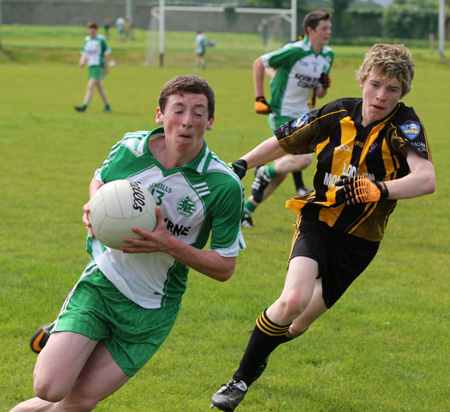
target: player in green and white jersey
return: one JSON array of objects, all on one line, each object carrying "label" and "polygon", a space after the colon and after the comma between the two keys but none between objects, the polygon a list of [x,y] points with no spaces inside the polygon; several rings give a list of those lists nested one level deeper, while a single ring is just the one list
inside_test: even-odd
[{"label": "player in green and white jersey", "polygon": [[206,38],[202,31],[198,31],[195,40],[195,53],[196,55],[195,68],[198,69],[201,67],[202,69],[206,68],[205,57],[207,43],[206,45]]},{"label": "player in green and white jersey", "polygon": [[[245,247],[240,227],[244,196],[243,188],[238,176],[208,148],[205,142],[205,132],[212,129],[214,120],[214,93],[206,81],[198,76],[186,75],[171,80],[162,89],[156,114],[156,123],[160,126],[152,131],[140,131],[126,134],[112,149],[103,166],[96,171],[89,187],[90,199],[102,184],[117,179],[126,179],[142,183],[152,192],[157,204],[157,226],[152,233],[136,228],[135,232],[144,239],[125,238],[130,246],[115,250],[105,247],[93,235],[89,220],[89,201],[84,207],[83,221],[88,229],[88,250],[93,256],[78,282],[68,296],[56,321],[51,326],[51,335],[39,355],[34,377],[34,390],[38,397],[24,402],[14,408],[13,412],[47,410],[58,411],[77,410],[90,411],[102,400],[123,386],[155,353],[169,333],[175,321],[185,289],[189,267],[218,281],[227,281],[234,273],[238,252]],[[203,248],[210,237],[209,249]]]},{"label": "player in green and white jersey", "polygon": [[85,111],[93,96],[94,89],[97,88],[105,106],[104,111],[107,112],[111,112],[109,101],[103,86],[102,80],[109,70],[108,64],[111,51],[107,43],[106,37],[97,33],[98,27],[96,22],[91,21],[87,23],[89,35],[85,37],[84,43],[82,48],[81,55],[79,62],[79,66],[82,67],[86,64],[88,67],[89,72],[88,77],[88,82],[82,106],[75,106],[75,109],[79,112],[83,112]]},{"label": "player in green and white jersey", "polygon": [[[313,108],[315,99],[324,97],[331,82],[329,74],[334,58],[334,51],[327,45],[331,35],[331,17],[329,13],[318,11],[314,11],[307,14],[303,21],[303,29],[305,36],[303,40],[287,44],[278,50],[266,54],[255,60],[253,67],[256,100],[255,109],[258,114],[269,114],[268,119],[272,132],[281,125],[300,116]],[[309,192],[303,182],[301,171],[310,165],[312,159],[312,155],[287,155],[270,165],[262,167],[257,171],[255,180],[252,186],[252,195],[245,203],[245,214],[242,222],[243,226],[249,227],[253,226],[251,215],[259,204],[278,188],[289,172],[293,172],[297,195],[303,195]],[[270,83],[271,98],[268,103],[264,97],[264,78],[265,74],[273,77]]]},{"label": "player in green and white jersey", "polygon": [[[160,225],[165,226],[170,234],[187,244],[199,249],[204,247],[211,233],[211,243],[210,248],[224,257],[235,257],[244,244],[239,229],[239,221],[242,214],[243,192],[239,179],[230,168],[204,145],[199,155],[191,163],[169,169],[163,168],[148,146],[160,144],[159,140],[164,139],[164,129],[160,127],[150,132],[142,131],[126,134],[123,140],[113,147],[102,168],[96,171],[93,184],[96,189],[100,182],[106,183],[112,180],[125,179],[139,182],[150,190],[161,209]],[[175,257],[162,252],[147,254],[135,261],[134,266],[130,266],[130,256],[119,250],[106,248],[95,238],[89,241],[89,248],[92,252],[98,266],[108,279],[115,284],[122,293],[141,306],[148,308],[156,308],[179,304],[186,287],[188,266],[176,261]],[[148,276],[148,267],[153,267],[152,277]],[[200,263],[192,261],[192,265]]]}]

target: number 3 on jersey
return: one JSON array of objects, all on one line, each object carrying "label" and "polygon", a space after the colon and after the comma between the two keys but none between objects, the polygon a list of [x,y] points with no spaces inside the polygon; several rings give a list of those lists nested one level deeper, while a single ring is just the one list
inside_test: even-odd
[{"label": "number 3 on jersey", "polygon": [[162,204],[162,199],[165,193],[163,191],[153,188],[152,190],[151,188],[151,193],[155,199],[156,205],[159,206]]}]

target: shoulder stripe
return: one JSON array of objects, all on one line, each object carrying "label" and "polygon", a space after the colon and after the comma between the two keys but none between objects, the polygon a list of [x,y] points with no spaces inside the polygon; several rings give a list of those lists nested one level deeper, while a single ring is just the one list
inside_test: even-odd
[{"label": "shoulder stripe", "polygon": [[193,185],[193,188],[198,192],[199,196],[203,197],[208,195],[211,193],[209,188],[206,182],[201,182],[201,183]]}]

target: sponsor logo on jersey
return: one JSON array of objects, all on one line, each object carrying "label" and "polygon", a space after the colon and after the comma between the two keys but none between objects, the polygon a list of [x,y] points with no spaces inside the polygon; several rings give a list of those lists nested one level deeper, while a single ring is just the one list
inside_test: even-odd
[{"label": "sponsor logo on jersey", "polygon": [[172,191],[172,189],[171,188],[167,186],[162,183],[151,183],[149,187],[149,189],[158,189],[167,193],[171,193]]},{"label": "sponsor logo on jersey", "polygon": [[291,122],[291,127],[293,127],[298,128],[304,125],[310,116],[310,113],[305,113],[300,117]]},{"label": "sponsor logo on jersey", "polygon": [[419,134],[421,130],[420,125],[416,122],[410,121],[400,126],[400,128],[403,132],[404,136],[410,140],[414,140]]},{"label": "sponsor logo on jersey", "polygon": [[297,85],[298,87],[312,89],[316,87],[318,83],[318,78],[316,78],[308,76],[301,74],[295,74],[295,77],[297,81]]},{"label": "sponsor logo on jersey", "polygon": [[419,142],[413,142],[411,143],[413,147],[415,147],[416,150],[420,152],[425,152],[427,151],[426,144],[423,142],[417,141]]},{"label": "sponsor logo on jersey", "polygon": [[356,177],[357,175],[361,176],[365,176],[370,179],[375,180],[375,176],[370,173],[358,173],[358,168],[353,165],[344,163],[343,165],[342,172],[339,174],[325,173],[323,183],[326,186],[334,188],[336,186],[336,182],[342,178],[340,177]]},{"label": "sponsor logo on jersey", "polygon": [[194,201],[188,196],[186,196],[178,201],[177,206],[177,210],[180,215],[184,217],[192,216],[195,212],[197,209],[197,207]]},{"label": "sponsor logo on jersey", "polygon": [[173,235],[178,237],[183,236],[188,236],[189,233],[191,229],[191,226],[186,226],[178,224],[173,222],[169,219],[168,218],[164,218],[164,222],[166,223],[167,230]]}]

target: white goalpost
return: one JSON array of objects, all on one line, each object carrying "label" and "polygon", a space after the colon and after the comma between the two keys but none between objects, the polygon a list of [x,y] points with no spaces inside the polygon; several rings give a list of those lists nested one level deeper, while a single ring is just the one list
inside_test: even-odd
[{"label": "white goalpost", "polygon": [[[159,58],[159,67],[164,65],[165,37],[165,11],[171,11],[194,12],[224,12],[230,8],[225,7],[213,6],[209,7],[203,6],[165,6],[165,0],[159,0],[159,7],[151,7],[150,14],[149,41],[149,45],[154,45],[155,41],[154,37],[159,34],[158,50]],[[277,15],[290,24],[290,36],[292,41],[297,38],[297,0],[291,0],[291,9],[260,8],[243,8],[237,7],[232,9],[235,13],[250,14]],[[154,59],[156,51],[153,46],[148,48],[145,65],[150,65]]]}]

